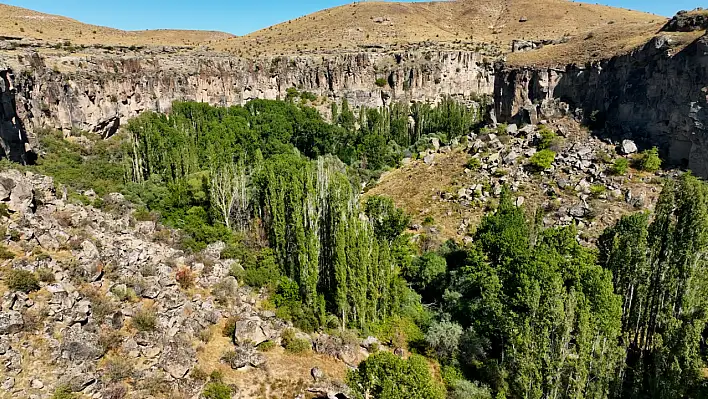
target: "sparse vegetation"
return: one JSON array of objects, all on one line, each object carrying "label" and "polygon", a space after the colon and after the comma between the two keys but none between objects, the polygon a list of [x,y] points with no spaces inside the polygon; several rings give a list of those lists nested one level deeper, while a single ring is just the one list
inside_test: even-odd
[{"label": "sparse vegetation", "polygon": [[618,176],[622,176],[627,174],[629,167],[629,161],[625,158],[619,158],[614,161],[613,165],[609,168],[611,174]]},{"label": "sparse vegetation", "polygon": [[638,156],[637,161],[637,165],[639,169],[645,171],[653,173],[658,171],[661,167],[662,161],[659,156],[657,147],[653,147],[652,149],[644,151]]},{"label": "sparse vegetation", "polygon": [[40,289],[38,277],[33,273],[25,270],[11,269],[5,273],[5,283],[11,290],[20,291],[27,293],[38,290]]},{"label": "sparse vegetation", "polygon": [[375,82],[376,86],[383,88],[384,87],[388,84],[387,80],[384,78],[377,78]]},{"label": "sparse vegetation", "polygon": [[548,169],[552,166],[555,159],[556,153],[548,149],[543,150],[539,151],[532,156],[529,161],[529,165],[536,171],[543,171]]},{"label": "sparse vegetation", "polygon": [[144,307],[136,312],[132,319],[132,326],[139,331],[153,331],[157,326],[157,317],[155,312],[152,308]]},{"label": "sparse vegetation", "polygon": [[282,344],[286,351],[292,353],[303,353],[309,351],[313,345],[306,339],[298,338],[294,329],[286,329],[282,334],[281,338],[282,340]]}]

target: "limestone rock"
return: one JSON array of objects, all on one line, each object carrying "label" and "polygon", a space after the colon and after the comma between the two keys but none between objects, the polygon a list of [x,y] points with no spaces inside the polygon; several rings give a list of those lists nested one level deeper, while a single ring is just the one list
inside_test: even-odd
[{"label": "limestone rock", "polygon": [[626,155],[632,154],[637,152],[638,149],[635,143],[631,140],[623,140],[621,144],[621,152]]}]

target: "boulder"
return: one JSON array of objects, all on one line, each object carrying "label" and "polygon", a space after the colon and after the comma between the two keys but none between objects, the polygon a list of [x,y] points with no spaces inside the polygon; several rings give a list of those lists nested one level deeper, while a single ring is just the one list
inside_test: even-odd
[{"label": "boulder", "polygon": [[82,361],[99,359],[104,353],[103,349],[99,343],[99,338],[97,334],[84,330],[81,325],[77,323],[64,330],[61,348],[62,357],[69,360],[78,362]]},{"label": "boulder", "polygon": [[19,332],[23,328],[24,324],[22,316],[19,312],[15,311],[10,311],[6,312],[0,312],[0,335],[9,334]]},{"label": "boulder", "polygon": [[269,338],[265,333],[261,325],[261,321],[258,319],[250,319],[246,320],[241,320],[235,323],[234,335],[233,339],[236,344],[245,344],[249,343],[253,345],[258,345],[268,340]]},{"label": "boulder", "polygon": [[633,140],[623,140],[621,144],[621,150],[622,154],[627,155],[635,153],[639,150]]},{"label": "boulder", "polygon": [[184,378],[194,365],[196,353],[188,342],[179,342],[173,341],[166,345],[162,352],[159,362],[161,368],[175,379],[180,379]]},{"label": "boulder", "polygon": [[32,210],[34,197],[32,185],[22,173],[14,169],[0,173],[0,199],[7,202],[8,209],[13,212],[29,213]]}]

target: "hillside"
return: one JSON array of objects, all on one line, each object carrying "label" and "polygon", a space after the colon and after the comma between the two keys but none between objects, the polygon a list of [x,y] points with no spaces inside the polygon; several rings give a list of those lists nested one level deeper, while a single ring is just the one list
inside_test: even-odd
[{"label": "hillside", "polygon": [[579,46],[590,32],[596,30],[607,30],[605,48],[612,50],[644,41],[657,31],[667,19],[655,15],[618,8],[559,0],[506,0],[502,1],[484,0],[459,0],[455,1],[414,3],[378,2],[356,3],[325,10],[277,25],[240,37],[229,38],[216,44],[216,48],[247,55],[271,53],[313,52],[351,50],[368,46],[399,46],[430,41],[438,44],[477,49],[480,43],[494,43],[504,52],[509,51],[512,40],[567,40]]},{"label": "hillside", "polygon": [[105,45],[165,45],[184,46],[209,44],[209,42],[228,38],[233,36],[227,33],[208,31],[163,30],[127,31],[82,23],[73,19],[61,16],[46,14],[23,8],[0,4],[0,36],[25,38],[50,42],[69,41],[75,44],[84,45],[100,44]]}]

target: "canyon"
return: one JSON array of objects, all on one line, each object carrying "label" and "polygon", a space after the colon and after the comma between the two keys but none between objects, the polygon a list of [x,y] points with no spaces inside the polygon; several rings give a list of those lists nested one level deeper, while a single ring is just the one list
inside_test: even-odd
[{"label": "canyon", "polygon": [[284,99],[291,88],[314,93],[323,112],[327,113],[327,103],[346,100],[354,107],[379,107],[400,101],[434,102],[446,96],[476,104],[494,104],[487,109],[490,119],[501,122],[533,123],[565,116],[575,116],[616,139],[631,138],[644,147],[657,146],[670,164],[691,168],[697,175],[708,176],[708,84],[708,35],[703,34],[685,46],[676,47],[671,36],[658,35],[644,45],[624,54],[600,61],[551,68],[529,65],[509,65],[480,51],[422,48],[405,51],[264,57],[252,60],[210,51],[160,48],[149,51],[124,49],[75,53],[60,51],[13,50],[0,54],[0,134],[4,151],[14,161],[31,160],[34,133],[39,129],[59,129],[69,135],[74,128],[110,136],[131,118],[145,111],[167,112],[173,101],[190,100],[225,106],[243,104],[252,99]]}]

